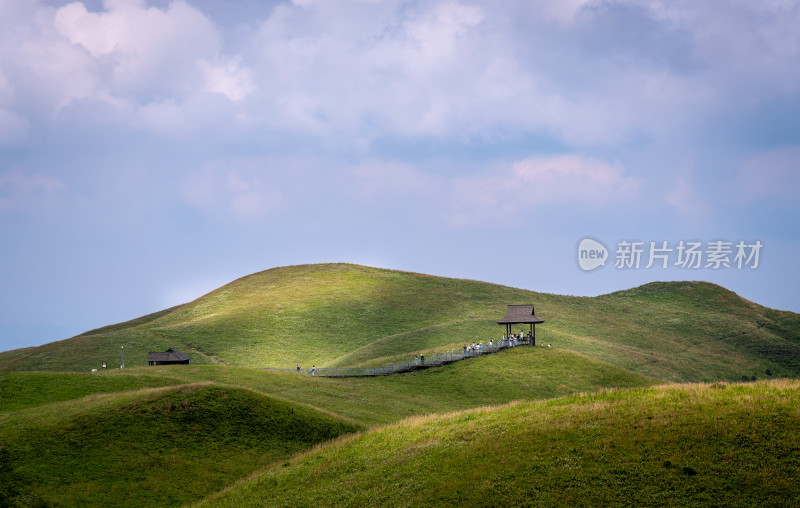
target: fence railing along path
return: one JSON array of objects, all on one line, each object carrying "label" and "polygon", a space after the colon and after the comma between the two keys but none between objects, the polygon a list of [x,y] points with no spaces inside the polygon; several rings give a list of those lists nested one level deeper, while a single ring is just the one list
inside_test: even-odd
[{"label": "fence railing along path", "polygon": [[434,367],[482,355],[494,353],[509,348],[530,344],[527,338],[523,339],[507,339],[494,342],[492,345],[486,344],[474,349],[457,348],[449,352],[436,353],[430,356],[421,356],[381,367],[332,367],[310,368],[280,368],[266,367],[265,370],[276,370],[296,372],[300,374],[328,377],[356,377],[389,375],[399,373]]}]

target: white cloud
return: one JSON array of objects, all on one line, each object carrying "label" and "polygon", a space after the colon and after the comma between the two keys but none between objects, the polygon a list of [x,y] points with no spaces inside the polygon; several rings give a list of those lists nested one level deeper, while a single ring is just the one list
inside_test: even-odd
[{"label": "white cloud", "polygon": [[6,109],[28,122],[35,118],[49,121],[57,110],[74,98],[84,98],[93,93],[97,86],[90,58],[78,48],[72,46],[54,30],[52,21],[53,11],[39,6],[37,2],[12,1],[3,3],[3,9],[0,13],[0,63],[4,83],[0,92],[0,101],[6,101]]},{"label": "white cloud", "polygon": [[[572,2],[512,3],[500,10],[481,3],[466,5],[451,1],[414,4],[397,1],[366,5],[356,1],[302,2],[303,7],[280,6],[263,25],[250,54],[260,57],[258,85],[265,92],[256,108],[278,128],[310,129],[314,134],[348,139],[430,136],[460,139],[491,139],[497,134],[547,133],[574,145],[611,145],[636,139],[681,135],[695,124],[693,120],[711,112],[730,111],[731,103],[757,103],[765,98],[759,73],[745,76],[744,68],[769,62],[771,70],[793,76],[794,43],[759,45],[749,36],[744,60],[719,48],[737,43],[741,28],[752,21],[748,7],[740,5],[731,12],[689,4],[613,2],[612,9],[577,0]],[[653,28],[629,37],[629,20],[615,11],[634,11]],[[781,9],[758,13],[767,18],[764,34],[788,23],[775,19]],[[720,26],[720,40],[708,40],[704,22]],[[797,80],[771,79],[796,92]],[[800,41],[797,36],[780,29],[784,41]],[[593,31],[595,39],[587,38],[583,31]],[[745,79],[747,88],[739,83],[734,76]]]},{"label": "white cloud", "polygon": [[261,61],[259,88],[275,99],[262,114],[271,116],[272,123],[280,128],[311,129],[316,132],[353,139],[389,135],[447,135],[460,116],[470,113],[462,107],[476,98],[463,93],[481,67],[469,61],[475,41],[474,33],[484,18],[482,9],[453,2],[434,3],[409,6],[401,2],[363,3],[343,1],[316,3],[300,8],[278,7],[263,25],[253,45]]},{"label": "white cloud", "polygon": [[182,97],[198,89],[221,93],[238,102],[253,91],[248,70],[242,66],[239,58],[221,55],[221,36],[211,20],[182,0],[173,0],[166,9],[147,7],[143,0],[106,0],[104,13],[89,12],[82,3],[76,2],[63,7],[55,13],[54,27],[72,43],[86,49],[103,74],[105,84],[114,95],[131,96],[147,101],[152,97]]},{"label": "white cloud", "polygon": [[556,156],[534,156],[522,160],[488,174],[458,179],[454,184],[452,196],[452,210],[447,219],[453,224],[462,225],[505,220],[523,211],[549,205],[572,204],[583,207],[602,207],[623,201],[629,201],[638,197],[642,182],[636,177],[626,176],[624,168],[618,163],[611,163],[593,158],[576,155],[560,155]]},{"label": "white cloud", "polygon": [[[8,142],[9,132],[25,125],[33,128],[59,123],[69,128],[72,119],[63,115],[76,114],[75,101],[103,102],[124,117],[150,105],[170,103],[179,108],[196,107],[196,95],[211,92],[220,94],[236,104],[255,92],[250,70],[238,55],[222,51],[222,34],[210,19],[183,0],[174,0],[164,8],[150,7],[142,0],[107,0],[100,12],[90,12],[82,2],[74,2],[57,9],[28,1],[10,0],[0,5],[0,108],[1,112],[0,141]],[[106,118],[96,120],[102,124]]]},{"label": "white cloud", "polygon": [[466,6],[455,3],[441,3],[423,15],[405,24],[403,41],[399,55],[403,63],[417,72],[421,70],[428,72],[435,66],[446,63],[451,59],[459,56],[460,44],[484,18],[482,9],[472,6]]},{"label": "white cloud", "polygon": [[[321,2],[307,0],[277,5],[265,20],[252,20],[253,32],[223,32],[219,25],[186,0],[175,0],[160,9],[140,0],[107,0],[100,12],[91,12],[79,1],[54,9],[31,2],[7,0],[0,11],[0,67],[9,84],[0,93],[0,108],[20,119],[48,122],[51,115],[76,99],[94,99],[123,106],[128,113],[153,104],[189,109],[197,93],[214,92],[241,106],[226,113],[231,121],[245,117],[251,125],[296,136],[326,138],[330,146],[365,144],[380,138],[434,137],[467,142],[545,134],[572,146],[611,145],[635,140],[690,135],[696,119],[740,109],[746,112],[779,93],[790,98],[800,92],[798,13],[792,3],[735,1],[722,4],[690,2],[590,2],[583,0],[506,3],[502,9],[485,2],[434,1],[430,2],[340,0]],[[14,93],[14,107],[2,103],[2,94]]]},{"label": "white cloud", "polygon": [[202,60],[198,63],[201,69],[205,74],[205,90],[222,94],[226,96],[233,101],[241,101],[256,89],[251,80],[251,72],[246,68],[242,67],[240,58],[235,58],[221,61],[215,64]]},{"label": "white cloud", "polygon": [[738,106],[729,102],[733,98],[743,105],[750,106],[776,94],[797,94],[800,67],[790,64],[800,56],[800,34],[796,29],[800,20],[800,14],[795,1],[775,1],[755,2],[740,0],[719,3],[707,2],[651,0],[647,5],[649,13],[660,25],[683,37],[695,68],[694,85],[716,99],[716,104],[723,107]]},{"label": "white cloud", "polygon": [[367,159],[350,168],[349,178],[342,185],[373,206],[392,206],[398,200],[413,204],[414,210],[425,210],[420,216],[427,222],[438,222],[457,227],[488,224],[503,224],[527,212],[563,206],[602,211],[640,199],[643,188],[642,179],[630,175],[622,164],[579,155],[532,156],[512,163],[486,162],[469,168],[470,177],[439,170],[433,161],[418,165],[397,161],[384,161],[377,159]]},{"label": "white cloud", "polygon": [[509,185],[528,187],[536,200],[541,202],[560,201],[576,201],[587,204],[603,204],[632,197],[637,191],[640,185],[638,179],[624,176],[624,168],[618,163],[610,163],[592,158],[575,155],[563,155],[561,156],[542,156],[530,157],[513,164],[513,176]]}]

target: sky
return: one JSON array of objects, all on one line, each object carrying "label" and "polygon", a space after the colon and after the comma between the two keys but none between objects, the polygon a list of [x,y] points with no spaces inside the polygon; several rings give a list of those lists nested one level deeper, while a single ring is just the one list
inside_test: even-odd
[{"label": "sky", "polygon": [[797,0],[553,1],[257,0],[0,0],[0,350],[43,344],[189,301],[241,276],[278,266],[326,262],[344,262],[484,281],[551,293],[592,296],[660,280],[704,280],[719,284],[759,304],[800,313],[800,29],[800,4]]}]

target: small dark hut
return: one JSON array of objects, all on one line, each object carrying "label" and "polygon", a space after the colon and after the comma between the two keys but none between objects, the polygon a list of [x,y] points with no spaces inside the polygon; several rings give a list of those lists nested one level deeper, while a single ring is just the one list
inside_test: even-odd
[{"label": "small dark hut", "polygon": [[496,323],[506,325],[506,336],[511,335],[512,331],[511,329],[514,324],[530,324],[531,345],[535,345],[535,325],[543,323],[545,321],[534,314],[534,305],[508,305],[506,316]]},{"label": "small dark hut", "polygon": [[184,353],[174,348],[170,348],[164,352],[148,352],[148,363],[150,366],[157,365],[166,365],[189,364],[190,357]]}]

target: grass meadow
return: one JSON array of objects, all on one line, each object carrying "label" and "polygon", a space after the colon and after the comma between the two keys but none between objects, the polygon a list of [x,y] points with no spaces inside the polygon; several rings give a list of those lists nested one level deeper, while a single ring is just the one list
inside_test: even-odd
[{"label": "grass meadow", "polygon": [[[800,315],[764,308],[721,287],[701,282],[656,283],[593,298],[552,295],[479,282],[349,265],[286,266],[245,277],[186,304],[50,344],[0,353],[0,506],[186,506],[312,506],[472,506],[797,506],[800,441]],[[536,328],[539,347],[521,347],[433,368],[390,376],[326,379],[260,367],[380,365],[500,337],[506,304],[531,304],[546,322]],[[191,365],[146,367],[146,353],[176,347],[191,355]],[[124,344],[127,368],[89,372],[104,361],[114,367]]]},{"label": "grass meadow", "polygon": [[784,506],[796,506],[800,500],[800,384],[796,380],[785,380],[742,384],[694,384],[605,391],[432,416],[415,417],[359,435],[344,437],[269,468],[200,503],[204,507],[251,506]]}]

